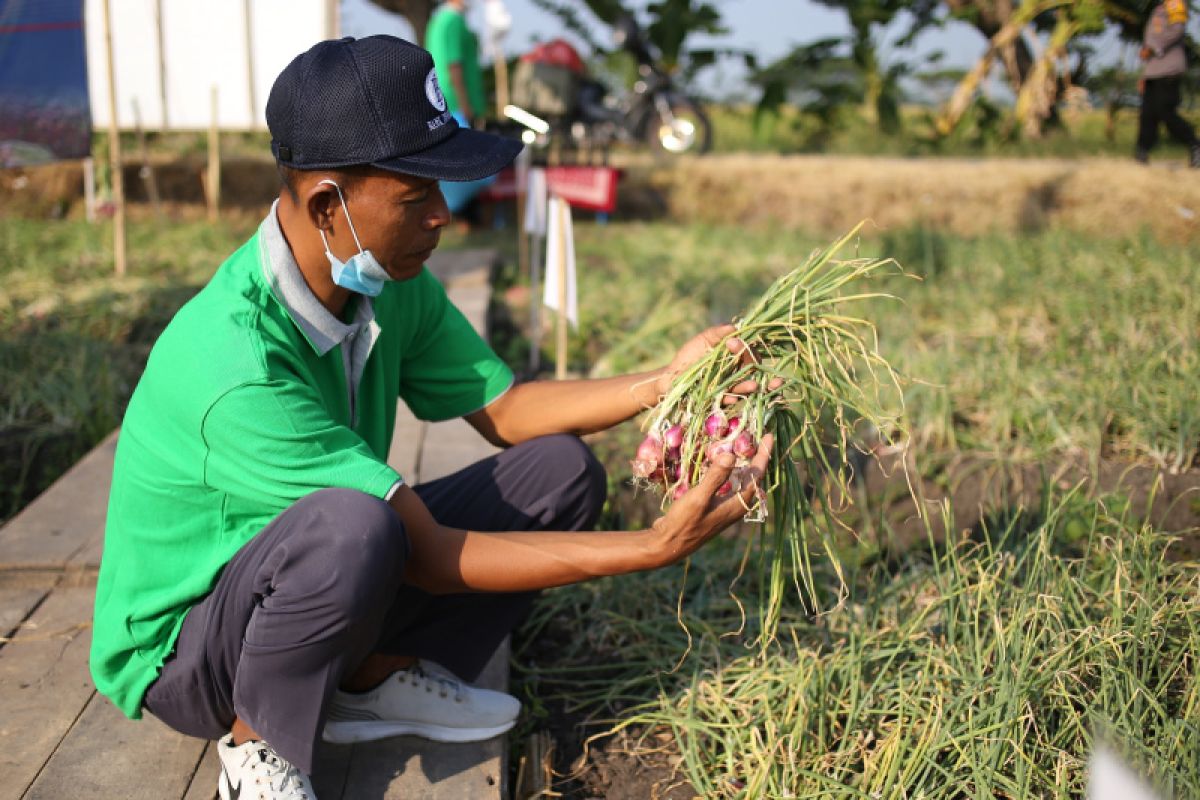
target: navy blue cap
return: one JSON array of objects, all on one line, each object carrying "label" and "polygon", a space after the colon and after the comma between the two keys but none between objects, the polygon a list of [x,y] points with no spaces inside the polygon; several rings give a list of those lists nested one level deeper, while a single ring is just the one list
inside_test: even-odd
[{"label": "navy blue cap", "polygon": [[454,181],[476,180],[494,174],[509,164],[523,148],[519,141],[461,127],[450,113],[435,74],[433,58],[426,50],[396,37],[381,35],[320,42],[294,59],[277,77],[266,105],[266,120],[272,136],[272,151],[280,164],[302,170],[325,169],[365,165],[426,178]]}]

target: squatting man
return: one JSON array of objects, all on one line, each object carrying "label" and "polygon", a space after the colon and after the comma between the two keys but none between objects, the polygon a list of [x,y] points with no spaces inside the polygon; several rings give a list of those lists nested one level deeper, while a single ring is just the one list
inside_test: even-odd
[{"label": "squatting man", "polygon": [[[673,564],[696,550],[761,500],[754,480],[728,498],[714,496],[734,468],[729,455],[645,531],[593,531],[606,489],[603,469],[578,436],[611,427],[656,404],[679,371],[717,345],[750,358],[728,325],[707,330],[684,344],[664,369],[611,379],[514,383],[513,375],[454,307],[424,265],[451,219],[437,181],[471,181],[495,173],[515,159],[520,143],[460,127],[448,112],[428,52],[398,39],[381,36],[320,43],[290,62],[272,87],[265,113],[284,186],[259,230],[220,266],[207,286],[178,312],[155,345],[125,416],[116,456],[96,602],[91,668],[97,687],[132,719],[147,711],[184,734],[219,740],[219,797],[313,798],[310,775],[319,740],[348,744],[406,733],[444,741],[474,741],[508,731],[519,714],[516,698],[469,684],[543,588]],[[501,452],[448,477],[413,486],[386,463],[399,397],[423,420],[465,419]],[[771,441],[766,436],[748,471],[756,479],[766,468]],[[745,381],[729,389],[735,395],[758,390]]]}]

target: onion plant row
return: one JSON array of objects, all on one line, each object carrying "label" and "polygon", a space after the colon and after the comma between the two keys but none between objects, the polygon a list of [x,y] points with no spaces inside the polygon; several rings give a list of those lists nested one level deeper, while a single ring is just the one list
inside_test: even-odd
[{"label": "onion plant row", "polygon": [[[1002,528],[930,547],[891,566],[877,564],[855,572],[845,607],[812,620],[792,606],[784,608],[776,644],[766,652],[722,631],[737,618],[716,586],[696,580],[683,610],[686,633],[662,611],[657,621],[641,617],[634,628],[616,624],[623,612],[588,607],[589,619],[610,620],[609,634],[636,640],[598,642],[652,663],[656,654],[664,659],[690,634],[693,652],[678,671],[647,679],[645,663],[623,674],[617,658],[592,694],[578,686],[572,694],[599,714],[619,707],[614,729],[636,732],[646,750],[661,748],[663,731],[671,732],[682,772],[704,797],[953,798],[1065,798],[1084,794],[1088,757],[1101,740],[1120,752],[1169,798],[1200,797],[1200,570],[1168,556],[1169,538],[1108,512],[1109,506],[1072,496],[1037,515],[1016,515]],[[610,585],[593,600],[600,606],[621,601]],[[657,695],[629,709],[632,697]]]}]

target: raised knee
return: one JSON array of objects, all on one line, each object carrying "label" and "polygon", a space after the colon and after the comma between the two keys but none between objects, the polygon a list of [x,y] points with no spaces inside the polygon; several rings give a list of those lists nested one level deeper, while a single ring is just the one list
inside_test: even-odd
[{"label": "raised knee", "polygon": [[563,489],[563,497],[581,512],[579,526],[583,528],[591,527],[600,514],[607,495],[607,477],[605,468],[589,447],[577,436],[566,434],[547,436],[543,445],[546,449],[545,460],[566,483]]},{"label": "raised knee", "polygon": [[402,568],[409,555],[409,541],[399,517],[387,502],[379,498],[356,490],[341,488],[332,488],[319,491],[305,499],[317,505],[326,539],[321,548],[329,560],[331,570],[360,573],[357,578],[368,578],[370,573],[379,572],[389,575]]}]

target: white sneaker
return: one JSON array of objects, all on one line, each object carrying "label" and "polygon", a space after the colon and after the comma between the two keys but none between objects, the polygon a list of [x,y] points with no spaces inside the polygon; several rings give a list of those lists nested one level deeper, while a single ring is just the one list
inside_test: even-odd
[{"label": "white sneaker", "polygon": [[239,746],[232,745],[232,735],[228,734],[218,741],[217,747],[221,768],[218,789],[219,800],[316,800],[309,778],[277,754],[271,746],[263,741],[248,741]]},{"label": "white sneaker", "polygon": [[519,700],[507,694],[466,684],[442,667],[432,662],[421,660],[414,666],[393,674],[374,690],[362,693],[335,692],[322,736],[326,742],[345,744],[408,734],[443,742],[469,742],[487,739],[508,731],[515,724],[520,708]]}]

